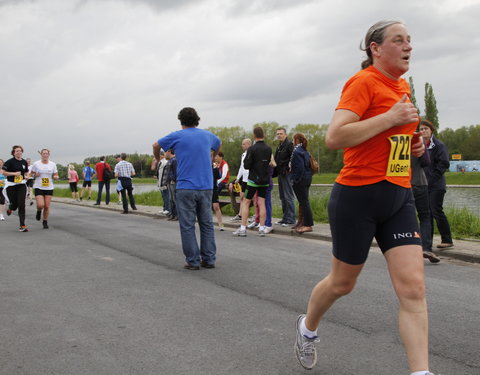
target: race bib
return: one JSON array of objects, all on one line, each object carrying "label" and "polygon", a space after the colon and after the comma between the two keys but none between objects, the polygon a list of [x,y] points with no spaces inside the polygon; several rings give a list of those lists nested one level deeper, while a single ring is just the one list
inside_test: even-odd
[{"label": "race bib", "polygon": [[391,136],[388,138],[390,142],[391,146],[390,154],[387,169],[386,176],[409,176],[409,172],[411,164],[411,140],[412,136],[405,134],[397,134]]},{"label": "race bib", "polygon": [[0,180],[0,188],[4,187],[5,186],[5,182],[2,178],[2,180]]},{"label": "race bib", "polygon": [[49,178],[42,178],[41,181],[41,186],[44,187],[49,187],[50,183],[50,182]]},{"label": "race bib", "polygon": [[21,175],[17,175],[19,176],[14,176],[14,183],[21,183],[23,180],[23,176]]}]

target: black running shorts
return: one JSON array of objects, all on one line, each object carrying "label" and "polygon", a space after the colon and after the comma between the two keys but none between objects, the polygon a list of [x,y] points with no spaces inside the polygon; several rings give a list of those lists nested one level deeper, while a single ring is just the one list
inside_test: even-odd
[{"label": "black running shorts", "polygon": [[37,188],[35,188],[35,196],[49,196],[53,195],[53,189],[51,190],[44,190]]},{"label": "black running shorts", "polygon": [[374,237],[383,253],[394,247],[406,245],[416,245],[421,246],[420,232],[417,220],[413,195],[410,189],[396,185],[384,180],[374,184],[362,186],[348,186],[335,183],[333,188],[328,206],[328,210],[333,244],[333,255],[338,259],[348,264],[357,265],[365,263]]},{"label": "black running shorts", "polygon": [[266,194],[267,192],[268,186],[255,186],[247,185],[245,192],[245,198],[251,200],[252,200],[256,192],[258,193],[258,197],[262,198],[266,198]]}]

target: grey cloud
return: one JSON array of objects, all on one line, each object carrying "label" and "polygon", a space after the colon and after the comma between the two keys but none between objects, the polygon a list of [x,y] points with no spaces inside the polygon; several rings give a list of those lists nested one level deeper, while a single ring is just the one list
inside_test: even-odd
[{"label": "grey cloud", "polygon": [[[205,0],[115,0],[118,1],[128,3],[135,5],[143,4],[148,6],[157,11],[161,11],[174,9],[179,8],[191,4],[197,5]],[[98,1],[98,0],[80,0],[83,2],[89,2]],[[111,1],[109,0],[99,0],[101,1]]]},{"label": "grey cloud", "polygon": [[261,13],[267,13],[272,11],[276,11],[299,6],[314,2],[316,0],[260,0],[248,1],[238,0],[234,0],[227,4],[226,5],[228,10],[227,11],[228,15],[233,16],[240,16]]}]

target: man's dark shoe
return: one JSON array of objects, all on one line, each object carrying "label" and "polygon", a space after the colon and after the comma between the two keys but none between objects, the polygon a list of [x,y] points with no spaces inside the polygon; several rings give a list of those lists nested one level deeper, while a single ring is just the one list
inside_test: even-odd
[{"label": "man's dark shoe", "polygon": [[174,216],[176,217],[173,217],[171,221],[178,221],[178,217]]},{"label": "man's dark shoe", "polygon": [[100,203],[94,203],[94,205],[100,205]]},{"label": "man's dark shoe", "polygon": [[437,246],[438,249],[442,249],[453,248],[454,246],[454,244],[452,243],[442,243],[438,245]]},{"label": "man's dark shoe", "polygon": [[39,221],[40,221],[41,217],[42,210],[41,212],[41,210],[37,210],[36,216],[36,220]]},{"label": "man's dark shoe", "polygon": [[128,211],[122,211],[121,214],[128,214]]},{"label": "man's dark shoe", "polygon": [[428,260],[432,263],[436,263],[440,262],[440,258],[432,252],[430,251],[424,251],[423,254],[423,258],[429,259]]},{"label": "man's dark shoe", "polygon": [[43,228],[45,229],[49,229],[48,223],[45,219],[43,222]]},{"label": "man's dark shoe", "polygon": [[207,269],[211,269],[215,268],[215,264],[210,264],[203,261],[202,261],[200,265],[202,267]]},{"label": "man's dark shoe", "polygon": [[187,270],[200,270],[200,266],[194,266],[189,264],[185,264],[183,268]]},{"label": "man's dark shoe", "polygon": [[138,210],[136,207],[132,207],[132,210]]}]

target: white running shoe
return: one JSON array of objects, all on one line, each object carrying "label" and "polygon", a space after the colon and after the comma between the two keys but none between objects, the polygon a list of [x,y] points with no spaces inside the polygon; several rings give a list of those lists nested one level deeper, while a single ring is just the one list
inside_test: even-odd
[{"label": "white running shoe", "polygon": [[0,215],[0,221],[5,221],[5,217],[2,215]]},{"label": "white running shoe", "polygon": [[234,236],[245,237],[247,236],[246,230],[241,230],[243,229],[239,228],[231,234]]},{"label": "white running shoe", "polygon": [[317,360],[317,356],[316,352],[315,343],[319,341],[318,337],[308,338],[303,335],[300,330],[300,324],[302,320],[305,316],[305,313],[298,316],[296,323],[296,339],[294,347],[296,357],[300,365],[304,368],[308,370],[312,369],[316,364]]},{"label": "white running shoe", "polygon": [[272,227],[270,227],[266,226],[264,231],[266,235],[267,234],[272,232],[274,228]]},{"label": "white running shoe", "polygon": [[254,229],[259,227],[259,223],[254,222],[250,223],[247,227],[249,229]]},{"label": "white running shoe", "polygon": [[259,230],[258,233],[259,236],[261,237],[265,237],[265,231],[263,230]]}]

